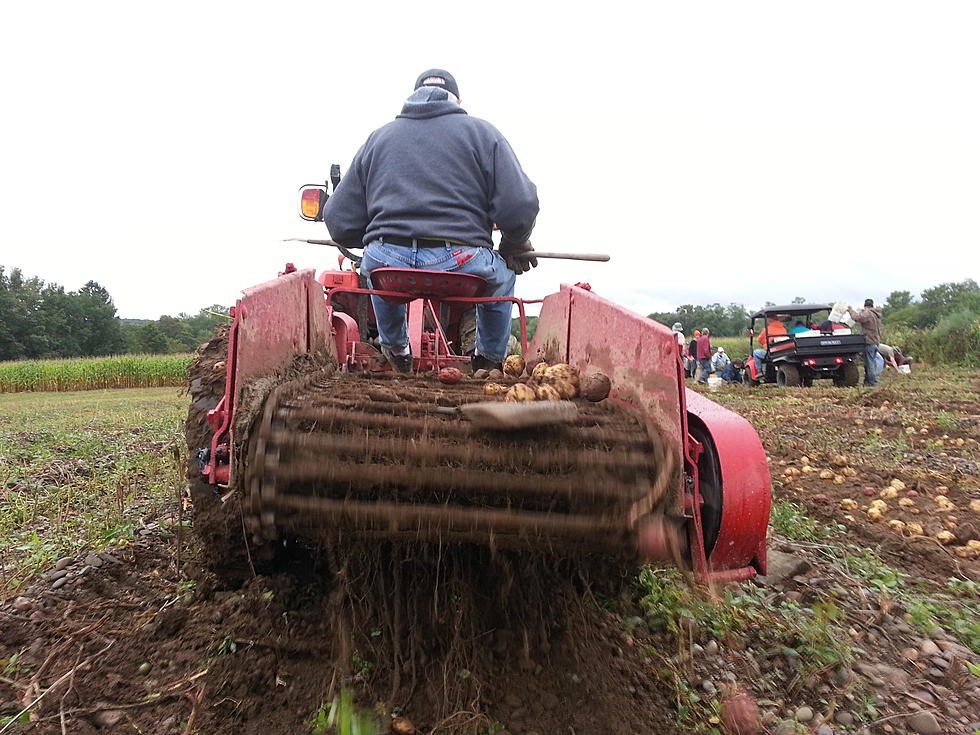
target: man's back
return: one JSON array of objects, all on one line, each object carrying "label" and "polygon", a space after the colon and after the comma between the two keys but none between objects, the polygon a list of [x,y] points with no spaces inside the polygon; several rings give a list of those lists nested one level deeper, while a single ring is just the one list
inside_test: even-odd
[{"label": "man's back", "polygon": [[334,239],[353,248],[386,236],[446,239],[469,245],[492,248],[491,232],[494,222],[512,241],[523,242],[531,233],[538,210],[536,188],[525,175],[507,141],[490,123],[470,116],[440,88],[422,86],[406,102],[399,117],[373,133],[356,156],[347,175],[327,204],[323,217]]}]

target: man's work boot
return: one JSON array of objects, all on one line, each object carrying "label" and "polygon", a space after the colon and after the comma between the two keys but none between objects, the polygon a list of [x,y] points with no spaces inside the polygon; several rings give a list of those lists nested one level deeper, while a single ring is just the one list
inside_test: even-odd
[{"label": "man's work boot", "polygon": [[478,354],[474,354],[471,358],[470,362],[472,371],[476,372],[477,370],[484,369],[488,371],[497,370],[502,370],[502,363],[494,361]]},{"label": "man's work boot", "polygon": [[413,366],[413,357],[410,353],[403,355],[396,355],[387,347],[381,345],[381,352],[394,371],[401,374],[411,374]]}]

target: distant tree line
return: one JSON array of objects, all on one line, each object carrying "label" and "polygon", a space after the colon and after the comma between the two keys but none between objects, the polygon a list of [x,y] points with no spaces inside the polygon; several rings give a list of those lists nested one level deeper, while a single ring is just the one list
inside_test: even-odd
[{"label": "distant tree line", "polygon": [[32,359],[86,357],[130,353],[171,353],[191,351],[207,339],[229,309],[219,305],[203,309],[195,315],[162,316],[157,320],[120,320],[116,315],[116,308],[108,291],[95,281],[90,281],[76,291],[66,291],[62,286],[24,275],[21,269],[0,267],[0,361]]},{"label": "distant tree line", "polygon": [[[210,337],[216,325],[224,321],[229,308],[214,304],[194,314],[164,315],[155,320],[120,320],[108,290],[92,280],[76,291],[67,291],[60,285],[25,276],[20,269],[0,267],[0,361],[27,359],[82,357],[129,353],[165,354],[192,351]],[[980,287],[972,278],[956,283],[944,283],[923,291],[917,299],[908,291],[892,291],[883,305],[884,341],[901,346],[906,353],[931,362],[980,366]],[[744,335],[750,313],[743,305],[713,303],[702,305],[685,304],[670,312],[651,313],[649,317],[669,327],[679,321],[689,337],[695,329],[709,328],[714,336],[728,337]],[[538,318],[528,317],[528,337],[533,336]],[[512,334],[519,335],[519,326],[514,319]],[[803,297],[796,297],[792,303],[807,303]]]}]

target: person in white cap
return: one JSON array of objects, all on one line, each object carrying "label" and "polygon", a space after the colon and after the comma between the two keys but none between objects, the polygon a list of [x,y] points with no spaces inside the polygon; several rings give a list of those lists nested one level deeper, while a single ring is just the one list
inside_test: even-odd
[{"label": "person in white cap", "polygon": [[713,371],[720,373],[723,371],[726,365],[730,364],[731,360],[726,353],[724,347],[718,346],[716,352],[711,361]]},{"label": "person in white cap", "polygon": [[683,325],[679,322],[675,322],[672,327],[672,331],[679,346],[680,352],[686,373],[689,368],[688,359],[686,352],[687,343],[686,338],[683,332]]}]

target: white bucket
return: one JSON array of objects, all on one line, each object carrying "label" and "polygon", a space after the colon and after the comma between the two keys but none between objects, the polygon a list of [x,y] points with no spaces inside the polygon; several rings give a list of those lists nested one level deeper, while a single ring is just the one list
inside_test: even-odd
[{"label": "white bucket", "polygon": [[903,374],[907,374],[905,375],[911,374],[911,366],[907,364],[897,366],[897,372]]},{"label": "white bucket", "polygon": [[719,376],[712,375],[708,377],[708,384],[709,390],[718,390],[722,385],[724,381]]}]

